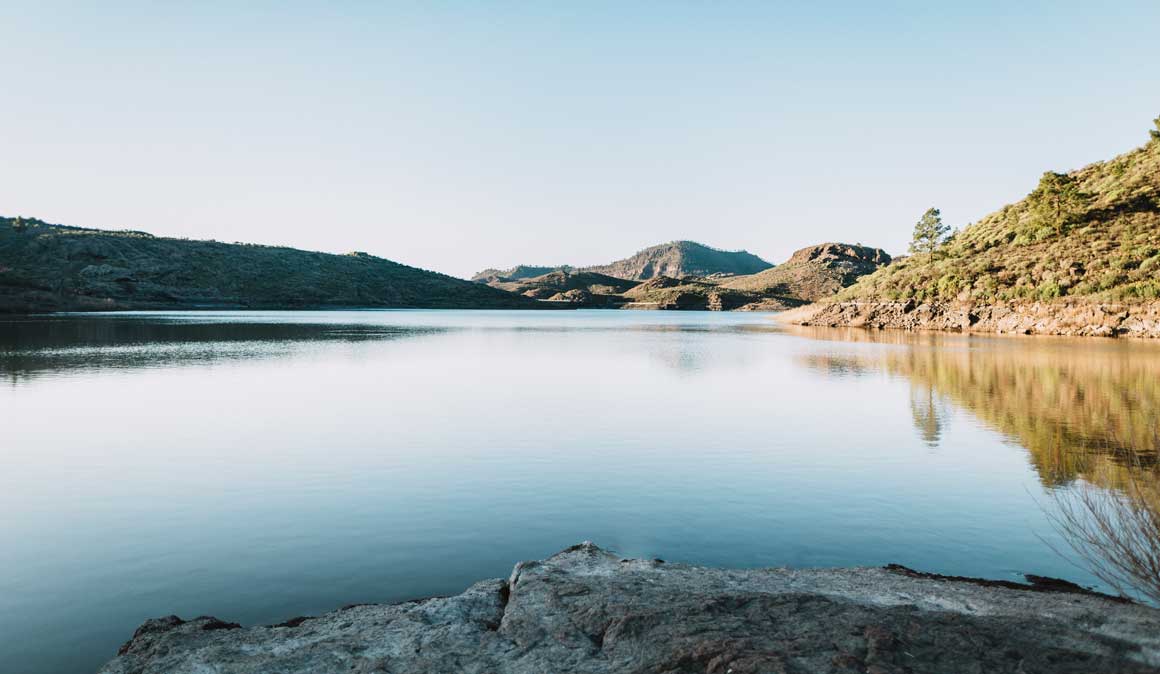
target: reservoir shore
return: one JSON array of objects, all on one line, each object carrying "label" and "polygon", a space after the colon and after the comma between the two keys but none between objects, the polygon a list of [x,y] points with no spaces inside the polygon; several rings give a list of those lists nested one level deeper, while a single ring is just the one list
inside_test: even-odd
[{"label": "reservoir shore", "polygon": [[246,627],[208,616],[186,621],[174,616],[146,621],[99,674],[191,674],[195,672],[309,674],[339,673],[498,672],[515,674],[551,672],[757,673],[1046,672],[1160,672],[1160,611],[1059,581],[1029,576],[1027,584],[922,574],[902,567],[831,569],[720,569],[621,557],[586,541],[543,560],[517,563],[509,578],[479,581],[459,595],[390,605],[354,605],[316,617],[298,617],[277,625]]}]

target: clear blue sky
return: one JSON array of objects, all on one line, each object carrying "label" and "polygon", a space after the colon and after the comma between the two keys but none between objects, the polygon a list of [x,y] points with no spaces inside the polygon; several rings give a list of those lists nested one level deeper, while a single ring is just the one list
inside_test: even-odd
[{"label": "clear blue sky", "polygon": [[726,248],[745,248],[777,263],[799,247],[823,240],[859,241],[902,253],[914,220],[929,206],[940,206],[948,223],[959,227],[1027,193],[1044,169],[1069,169],[1140,146],[1160,105],[1160,2],[785,3],[763,2],[323,2],[72,3],[7,1],[0,5],[0,213],[84,226],[143,229],[157,234],[283,244],[339,252],[360,250],[461,276],[486,266],[605,262],[657,242],[687,238]]}]

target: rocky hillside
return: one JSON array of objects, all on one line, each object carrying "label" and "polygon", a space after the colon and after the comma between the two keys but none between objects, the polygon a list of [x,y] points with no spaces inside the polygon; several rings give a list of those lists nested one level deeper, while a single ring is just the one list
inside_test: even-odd
[{"label": "rocky hillside", "polygon": [[1084,591],[1068,582],[1029,576],[1030,584],[937,576],[894,566],[881,569],[719,569],[624,558],[586,542],[544,560],[517,563],[509,578],[480,581],[459,595],[390,605],[355,605],[316,617],[297,617],[277,625],[247,627],[207,616],[186,621],[174,616],[146,621],[99,674],[169,674],[195,672],[308,674],[474,672],[517,674],[568,672],[576,674],[649,673],[762,673],[835,674],[853,672],[930,674],[956,672],[1084,674],[1157,672],[1160,664],[1160,611]]},{"label": "rocky hillside", "polygon": [[0,311],[223,308],[396,307],[469,308],[537,308],[545,305],[498,289],[407,266],[363,253],[337,255],[276,247],[161,238],[140,232],[95,230],[46,224],[40,220],[0,218]]},{"label": "rocky hillside", "polygon": [[855,282],[861,277],[871,273],[891,262],[891,258],[883,249],[840,243],[823,243],[798,250],[784,263],[756,274],[721,280],[722,288],[760,293],[763,297],[781,298],[798,303],[815,301],[832,296]]},{"label": "rocky hillside", "polygon": [[646,248],[628,258],[607,264],[585,267],[560,266],[554,268],[520,265],[506,270],[488,269],[473,275],[472,280],[484,283],[525,280],[554,271],[574,271],[591,272],[627,280],[641,281],[663,276],[676,278],[717,276],[722,277],[751,274],[773,267],[770,263],[746,251],[723,251],[691,241],[676,241]]},{"label": "rocky hillside", "polygon": [[773,267],[770,263],[746,251],[723,251],[690,241],[676,241],[647,248],[628,258],[605,265],[588,267],[583,270],[631,280],[646,280],[661,276],[668,276],[674,278],[741,275],[754,273]]},{"label": "rocky hillside", "polygon": [[996,211],[952,237],[936,254],[910,257],[871,274],[837,296],[835,302],[803,312],[796,320],[813,324],[849,325],[858,323],[878,326],[1066,334],[1160,334],[1154,303],[1160,299],[1160,139],[1155,138],[1144,147],[1066,174],[1047,173],[1027,198]]}]

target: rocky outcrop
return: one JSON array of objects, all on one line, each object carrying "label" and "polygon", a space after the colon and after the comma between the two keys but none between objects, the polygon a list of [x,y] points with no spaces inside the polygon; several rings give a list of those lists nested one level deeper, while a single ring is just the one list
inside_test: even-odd
[{"label": "rocky outcrop", "polygon": [[777,569],[727,570],[664,563],[660,560],[626,560],[590,544],[580,544],[543,561],[518,563],[509,578],[478,582],[460,595],[395,605],[354,606],[314,618],[297,618],[275,626],[243,628],[210,617],[185,621],[172,617],[146,622],[100,674],[258,674],[487,672],[516,674],[554,672],[726,673],[953,672],[1088,674],[1095,672],[1139,673],[1160,671],[1160,611],[1085,592],[1069,584],[1041,582],[1029,586],[926,575],[902,568],[806,570]]},{"label": "rocky outcrop", "polygon": [[847,266],[851,267],[864,266],[871,272],[878,267],[890,263],[893,258],[882,249],[870,247],[857,244],[849,244],[828,242],[807,247],[796,251],[785,264],[801,264],[814,261],[837,267]]},{"label": "rocky outcrop", "polygon": [[784,313],[780,319],[794,324],[833,327],[857,327],[1011,334],[1159,338],[1160,334],[1160,302],[1124,304],[1073,301],[984,304],[960,303],[934,303],[867,301],[849,301],[814,304]]},{"label": "rocky outcrop", "polygon": [[[854,283],[860,278],[890,263],[892,259],[883,249],[844,243],[822,243],[798,250],[785,263],[759,273],[722,280],[722,287],[759,294],[764,299],[779,300],[784,306],[795,306],[829,297]],[[762,310],[761,305],[756,305],[753,310]]]}]

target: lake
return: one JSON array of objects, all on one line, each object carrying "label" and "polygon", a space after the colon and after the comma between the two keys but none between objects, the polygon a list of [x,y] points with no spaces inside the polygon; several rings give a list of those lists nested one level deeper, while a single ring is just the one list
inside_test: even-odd
[{"label": "lake", "polygon": [[377,311],[373,312],[251,312],[66,315],[0,319],[0,662],[20,674],[93,673],[149,616],[209,614],[246,624],[271,623],[352,604],[456,593],[479,578],[507,576],[516,561],[541,558],[586,538],[623,554],[720,566],[842,566],[898,563],[927,571],[1017,580],[1027,571],[1103,587],[1052,548],[1068,550],[1046,516],[1052,490],[1069,490],[1081,479],[1113,489],[1130,456],[1155,454],[1160,423],[1160,345],[1110,340],[981,337],[795,328],[779,325],[766,313]]}]

